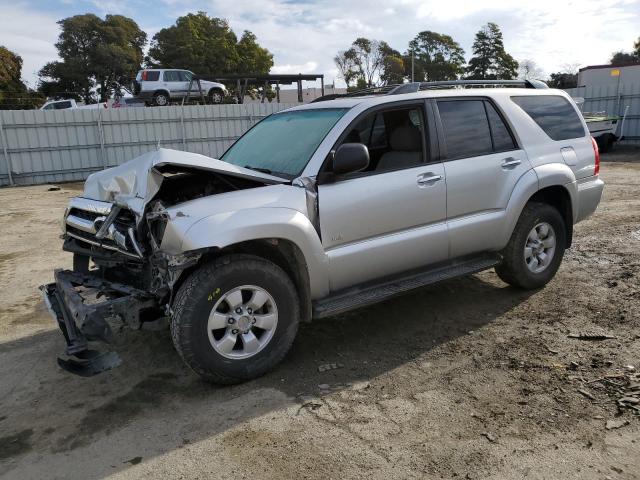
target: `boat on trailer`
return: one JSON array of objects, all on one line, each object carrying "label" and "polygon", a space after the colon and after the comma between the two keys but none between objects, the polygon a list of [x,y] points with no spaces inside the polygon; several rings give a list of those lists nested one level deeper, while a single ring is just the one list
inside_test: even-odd
[{"label": "boat on trailer", "polygon": [[596,141],[600,150],[604,152],[610,149],[616,141],[622,140],[623,136],[624,123],[629,107],[627,104],[622,117],[609,115],[605,112],[582,112],[585,99],[581,97],[574,98],[582,113],[591,135]]}]

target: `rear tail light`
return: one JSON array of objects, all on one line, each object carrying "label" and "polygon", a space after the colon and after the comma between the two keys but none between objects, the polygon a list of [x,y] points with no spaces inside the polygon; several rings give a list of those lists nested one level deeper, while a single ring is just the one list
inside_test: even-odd
[{"label": "rear tail light", "polygon": [[594,151],[595,157],[595,162],[594,175],[597,176],[599,175],[600,165],[600,155],[598,145],[595,139],[596,138],[591,137],[591,139]]},{"label": "rear tail light", "polygon": [[148,80],[147,79],[147,75],[148,73],[146,70],[142,72],[142,77],[140,78],[144,81]]}]

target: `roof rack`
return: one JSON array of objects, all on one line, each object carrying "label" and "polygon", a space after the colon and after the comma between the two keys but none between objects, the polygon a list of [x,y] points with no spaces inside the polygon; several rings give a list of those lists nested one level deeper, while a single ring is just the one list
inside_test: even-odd
[{"label": "roof rack", "polygon": [[452,88],[506,88],[504,87],[519,88],[548,89],[548,86],[543,81],[537,80],[452,80],[450,81],[414,82],[402,84],[387,85],[385,86],[368,88],[344,94],[333,94],[317,98],[312,102],[317,102],[331,100],[338,98],[344,98],[374,95],[393,95],[411,93],[415,93],[419,91]]}]

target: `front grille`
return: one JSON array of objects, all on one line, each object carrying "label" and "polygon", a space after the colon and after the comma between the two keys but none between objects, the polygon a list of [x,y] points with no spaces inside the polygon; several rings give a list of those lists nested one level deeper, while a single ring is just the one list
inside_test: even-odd
[{"label": "front grille", "polygon": [[[66,217],[66,233],[70,236],[95,246],[100,246],[107,249],[121,252],[130,256],[139,257],[139,248],[135,239],[135,215],[129,210],[121,209],[111,224],[105,237],[98,239],[96,235],[112,211],[113,205],[105,202],[100,202],[83,199],[73,199],[68,209]],[[130,229],[133,231],[134,239],[131,238]]]}]

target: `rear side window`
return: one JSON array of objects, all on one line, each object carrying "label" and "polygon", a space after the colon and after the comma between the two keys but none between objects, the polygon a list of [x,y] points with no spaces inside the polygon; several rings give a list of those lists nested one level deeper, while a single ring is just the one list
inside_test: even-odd
[{"label": "rear side window", "polygon": [[443,126],[445,140],[447,151],[447,158],[452,159],[478,156],[493,153],[493,148],[490,129],[483,100],[455,100],[453,101],[438,101],[437,104]]},{"label": "rear side window", "polygon": [[546,95],[542,96],[521,96],[511,97],[512,101],[522,108],[542,129],[550,138],[556,141],[582,137],[585,137],[585,131],[581,122],[575,110],[572,106],[565,98],[555,95]]},{"label": "rear side window", "polygon": [[484,102],[487,114],[489,120],[494,151],[499,152],[517,149],[516,144],[510,132],[501,116],[498,113],[493,105],[489,102]]},{"label": "rear side window", "polygon": [[160,72],[158,71],[154,71],[144,70],[143,72],[142,70],[140,77],[142,81],[158,81],[160,77]]},{"label": "rear side window", "polygon": [[176,71],[165,71],[163,75],[163,80],[166,82],[176,82],[181,81],[181,79],[180,72]]}]

